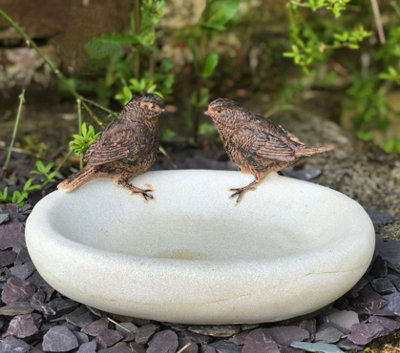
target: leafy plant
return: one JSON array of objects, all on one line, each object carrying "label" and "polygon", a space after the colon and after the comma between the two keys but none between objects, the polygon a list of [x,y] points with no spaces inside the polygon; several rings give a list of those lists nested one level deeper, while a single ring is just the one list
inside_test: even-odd
[{"label": "leafy plant", "polygon": [[283,53],[284,57],[292,58],[295,63],[303,68],[305,73],[309,73],[309,68],[317,62],[326,61],[333,51],[340,48],[346,48],[354,50],[359,49],[359,43],[372,34],[370,31],[366,31],[362,23],[349,30],[345,29],[341,29],[337,22],[332,31],[328,31],[331,35],[326,36],[324,28],[315,25],[320,23],[304,16],[298,9],[302,7],[311,9],[314,12],[321,9],[331,11],[336,18],[340,17],[345,9],[349,0],[305,0],[301,1],[291,0],[286,6],[288,10],[289,18],[289,28],[290,34],[291,50]]},{"label": "leafy plant", "polygon": [[[124,105],[137,94],[152,93],[165,97],[171,93],[171,89],[174,79],[172,72],[172,63],[168,60],[164,60],[159,67],[155,65],[154,53],[155,41],[155,27],[163,15],[162,11],[165,4],[165,0],[134,0],[134,9],[130,14],[130,27],[128,33],[106,33],[91,39],[85,46],[91,58],[95,61],[104,63],[106,68],[106,79],[101,81],[102,92],[108,92],[108,98],[113,96],[113,92],[118,91],[113,97]],[[143,62],[148,62],[148,66],[144,68]]]},{"label": "leafy plant", "polygon": [[194,109],[193,134],[194,140],[196,143],[198,135],[201,114],[200,110],[206,106],[209,100],[209,96],[210,92],[207,86],[207,81],[214,73],[218,65],[219,60],[219,56],[217,52],[208,50],[208,42],[211,37],[216,36],[222,32],[227,30],[227,24],[236,13],[239,7],[240,0],[205,0],[205,7],[196,26],[190,30],[189,35],[188,43],[193,59],[193,65],[196,76],[196,88],[191,95],[190,102]]},{"label": "leafy plant", "polygon": [[29,196],[30,192],[42,189],[47,183],[56,181],[55,178],[58,172],[58,169],[52,171],[54,164],[52,162],[46,165],[39,159],[36,163],[36,169],[31,171],[30,174],[34,175],[35,174],[41,175],[41,182],[38,184],[34,184],[34,179],[30,178],[26,181],[21,191],[16,189],[10,196],[9,193],[9,188],[5,187],[0,193],[0,203],[12,203],[16,204],[20,207],[22,207]]},{"label": "leafy plant", "polygon": [[77,156],[82,157],[91,144],[97,139],[101,132],[96,133],[92,124],[87,127],[86,123],[82,123],[81,130],[81,134],[73,134],[73,140],[70,141],[69,144],[70,151]]}]

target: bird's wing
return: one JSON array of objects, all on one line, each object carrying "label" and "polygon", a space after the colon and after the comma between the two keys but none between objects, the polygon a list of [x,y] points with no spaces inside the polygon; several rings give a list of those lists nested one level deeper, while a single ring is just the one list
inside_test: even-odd
[{"label": "bird's wing", "polygon": [[256,114],[256,120],[260,121],[263,125],[267,120],[267,124],[272,125],[272,129],[274,130],[274,134],[279,135],[283,136],[281,137],[286,137],[290,142],[294,142],[296,145],[305,146],[305,144],[296,136],[287,130],[283,126],[272,120],[264,117],[262,115]]},{"label": "bird's wing", "polygon": [[101,165],[126,158],[131,153],[138,152],[143,144],[143,140],[144,136],[141,136],[137,131],[132,137],[132,129],[128,127],[126,123],[118,121],[114,121],[102,134],[99,138],[98,141],[91,151],[87,159],[89,165]]},{"label": "bird's wing", "polygon": [[252,147],[252,152],[261,157],[273,160],[283,161],[288,162],[295,161],[295,157],[293,149],[289,147],[286,143],[279,138],[273,135],[265,133],[261,131],[256,134]]},{"label": "bird's wing", "polygon": [[233,143],[243,151],[249,152],[265,159],[289,162],[295,161],[294,150],[278,137],[258,129],[242,128],[233,137]]},{"label": "bird's wing", "polygon": [[86,164],[90,158],[90,157],[94,151],[98,148],[100,138],[97,138],[89,147],[86,151],[84,155],[83,162]]}]

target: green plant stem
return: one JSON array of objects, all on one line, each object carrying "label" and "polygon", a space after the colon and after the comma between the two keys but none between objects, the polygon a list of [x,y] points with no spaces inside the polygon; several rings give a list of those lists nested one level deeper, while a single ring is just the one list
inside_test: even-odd
[{"label": "green plant stem", "polygon": [[[134,6],[135,26],[135,34],[138,35],[140,34],[140,0],[133,0]],[[140,74],[140,52],[138,46],[135,46],[134,49],[135,53],[134,68],[134,77],[139,80]]]},{"label": "green plant stem", "polygon": [[3,171],[5,171],[8,167],[10,160],[13,146],[14,146],[15,141],[18,129],[22,108],[22,106],[24,102],[25,89],[24,88],[19,96],[19,104],[18,108],[15,122],[13,130],[12,137],[9,147],[7,155],[6,160],[3,166]]},{"label": "green plant stem", "polygon": [[82,96],[79,97],[81,101],[88,103],[102,110],[115,117],[118,115],[117,113],[105,107],[94,101],[89,99]]},{"label": "green plant stem", "polygon": [[36,44],[18,24],[11,18],[0,8],[0,14],[27,40],[29,44],[46,63],[54,74],[60,79],[64,78],[63,74],[54,66],[48,58],[44,55]]},{"label": "green plant stem", "polygon": [[[65,79],[65,77],[51,62],[41,51],[35,43],[23,29],[13,20],[0,8],[0,14],[28,41],[31,46],[44,61],[48,65],[52,72],[56,75],[59,80]],[[93,112],[90,108],[85,102],[85,101],[97,106],[97,107],[110,113],[114,113],[113,112],[103,107],[96,103],[85,98],[80,96],[74,89],[69,89],[70,93],[77,99],[81,99],[81,103],[84,108],[99,126],[103,127],[102,123]],[[140,1],[136,0],[134,1]]]},{"label": "green plant stem", "polygon": [[[68,153],[60,163],[54,171],[56,175],[65,163],[73,153],[74,152],[70,151]],[[47,179],[41,184],[41,188],[42,188],[49,183],[49,180]]]},{"label": "green plant stem", "polygon": [[[78,98],[77,101],[77,106],[78,124],[78,134],[81,135],[82,133],[82,120],[81,103],[81,99]],[[84,154],[80,153],[80,169],[84,168],[83,167],[83,155]]]},{"label": "green plant stem", "polygon": [[[196,144],[198,140],[198,132],[200,123],[201,113],[198,107],[201,100],[201,94],[203,86],[203,78],[200,73],[198,73],[196,83],[196,100],[197,106],[194,113],[193,132],[193,139]],[[199,56],[198,54],[200,65],[200,72],[204,71],[203,70],[207,51],[208,35],[208,30],[202,27],[202,32],[199,47]],[[210,0],[205,0],[204,18],[204,22],[208,22],[209,10],[209,6]]]},{"label": "green plant stem", "polygon": [[92,110],[85,102],[81,96],[81,103],[83,107],[88,113],[95,122],[102,128],[103,128],[103,124],[97,117],[93,112]]}]

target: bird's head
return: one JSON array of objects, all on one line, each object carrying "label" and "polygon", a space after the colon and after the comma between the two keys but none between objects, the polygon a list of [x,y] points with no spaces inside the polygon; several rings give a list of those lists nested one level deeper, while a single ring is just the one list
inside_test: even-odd
[{"label": "bird's head", "polygon": [[203,113],[210,117],[214,122],[223,124],[227,125],[234,120],[237,115],[236,113],[241,110],[241,106],[236,102],[232,100],[224,98],[218,98],[210,103],[208,106],[208,110]]},{"label": "bird's head", "polygon": [[133,110],[138,111],[143,114],[147,117],[158,117],[165,111],[164,107],[164,103],[160,96],[153,94],[148,94],[144,95],[141,95],[134,98],[125,106],[128,110],[132,109]]}]

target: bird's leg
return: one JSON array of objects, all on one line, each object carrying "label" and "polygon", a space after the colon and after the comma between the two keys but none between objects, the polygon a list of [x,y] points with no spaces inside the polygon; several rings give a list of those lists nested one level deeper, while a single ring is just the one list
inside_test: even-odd
[{"label": "bird's leg", "polygon": [[247,185],[243,187],[239,188],[230,188],[230,191],[234,191],[234,192],[230,197],[232,198],[237,197],[236,202],[237,203],[239,203],[245,192],[252,190],[255,190],[256,187],[254,186],[261,182],[264,178],[264,177],[261,178],[257,177],[256,178],[254,181]]},{"label": "bird's leg", "polygon": [[134,186],[128,183],[128,181],[129,177],[125,175],[119,175],[114,179],[115,183],[116,183],[130,190],[131,193],[135,193],[140,195],[145,200],[155,198],[148,192],[153,192],[153,189],[142,189]]}]

